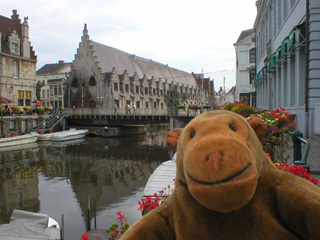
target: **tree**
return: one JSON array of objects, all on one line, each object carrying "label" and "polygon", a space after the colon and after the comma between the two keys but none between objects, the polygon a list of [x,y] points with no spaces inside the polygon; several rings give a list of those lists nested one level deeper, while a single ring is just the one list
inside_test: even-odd
[{"label": "tree", "polygon": [[39,101],[41,98],[41,89],[45,84],[40,81],[39,80],[36,84],[36,96]]}]

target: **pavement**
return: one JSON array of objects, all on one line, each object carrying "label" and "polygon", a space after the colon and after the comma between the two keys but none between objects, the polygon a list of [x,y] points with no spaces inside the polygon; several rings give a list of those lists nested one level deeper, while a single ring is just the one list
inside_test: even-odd
[{"label": "pavement", "polygon": [[[319,180],[318,186],[320,186],[320,142],[317,141],[313,139],[309,139],[303,138],[310,143],[310,149],[307,162],[309,164],[310,168],[310,172],[312,175],[313,176]],[[291,164],[293,161],[293,148],[292,148],[286,152],[285,155],[290,155],[291,157],[288,162],[289,163]],[[302,156],[304,152],[304,144],[302,144]],[[291,144],[290,144],[291,146],[293,145]]]}]

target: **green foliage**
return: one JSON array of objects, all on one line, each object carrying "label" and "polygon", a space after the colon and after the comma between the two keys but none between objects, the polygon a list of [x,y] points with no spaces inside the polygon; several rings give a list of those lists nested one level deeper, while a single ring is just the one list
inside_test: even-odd
[{"label": "green foliage", "polygon": [[171,90],[168,90],[167,92],[167,96],[165,100],[168,108],[174,108],[178,105],[180,105],[180,99],[178,91],[175,89]]},{"label": "green foliage", "polygon": [[45,84],[39,81],[38,81],[36,85],[36,95],[38,100],[42,99],[41,98],[41,89]]},{"label": "green foliage", "polygon": [[109,240],[113,240],[120,239],[123,234],[129,229],[130,225],[125,216],[119,211],[118,213],[117,211],[118,219],[119,224],[112,222],[111,223],[111,227],[107,230],[106,231],[107,233],[111,233],[110,236]]}]

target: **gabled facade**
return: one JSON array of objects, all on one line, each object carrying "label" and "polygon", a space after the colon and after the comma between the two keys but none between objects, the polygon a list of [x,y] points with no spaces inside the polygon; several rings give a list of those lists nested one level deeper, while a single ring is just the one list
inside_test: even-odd
[{"label": "gabled facade", "polygon": [[234,44],[236,52],[236,94],[235,92],[236,101],[240,101],[255,107],[256,101],[255,96],[256,98],[254,83],[254,78],[256,74],[255,63],[256,52],[255,51],[255,32],[253,28],[248,30],[242,31],[236,43]]},{"label": "gabled facade", "polygon": [[167,101],[171,96],[170,91],[176,92],[180,99],[180,104],[192,104],[203,105],[208,99],[201,100],[201,87],[197,82],[193,74],[175,69],[149,59],[142,58],[90,40],[88,33],[87,26],[85,25],[81,42],[74,60],[72,64],[72,70],[70,74],[65,100],[66,102],[65,106],[71,108],[87,108],[103,110],[112,113],[115,102],[121,112],[127,104],[136,106],[141,113],[158,113],[167,111]]},{"label": "gabled facade", "polygon": [[41,105],[45,107],[51,106],[56,109],[59,108],[64,107],[64,97],[65,85],[67,81],[68,76],[71,70],[72,63],[66,63],[61,60],[57,63],[53,64],[46,64],[36,72],[36,78],[38,83],[39,81],[42,85],[40,92],[40,97]]},{"label": "gabled facade", "polygon": [[29,41],[29,32],[28,17],[24,17],[24,21],[22,24],[16,10],[13,10],[13,14],[10,19],[0,15],[0,96],[11,101],[10,105],[23,106],[31,106],[35,99],[36,73],[36,68],[37,58],[33,50]]},{"label": "gabled facade", "polygon": [[303,132],[305,137],[313,138],[315,134],[315,129],[319,129],[318,135],[320,132],[319,120],[315,121],[315,108],[320,102],[320,74],[319,70],[320,62],[320,37],[318,33],[320,28],[320,1],[300,0],[260,0],[256,1],[258,13],[255,22],[254,26],[256,33],[256,58],[257,77],[255,81],[257,97],[257,107],[272,110],[280,107],[284,107],[292,114],[296,114],[297,129]]}]

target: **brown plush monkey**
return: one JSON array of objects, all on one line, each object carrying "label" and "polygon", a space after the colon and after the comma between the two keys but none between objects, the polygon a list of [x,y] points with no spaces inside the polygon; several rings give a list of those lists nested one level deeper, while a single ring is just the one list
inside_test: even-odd
[{"label": "brown plush monkey", "polygon": [[[302,178],[276,168],[264,153],[258,137],[263,135],[263,122],[256,119],[247,122],[242,116],[228,111],[210,111],[202,114],[192,120],[175,139],[179,139],[177,147],[177,169],[176,184],[174,192],[161,206],[151,211],[131,226],[121,239],[144,240],[170,239],[185,240],[207,239],[224,240],[231,240],[284,239],[288,240],[299,239],[320,239],[320,190],[317,186]],[[174,145],[174,136],[169,142]]]}]

